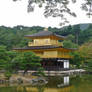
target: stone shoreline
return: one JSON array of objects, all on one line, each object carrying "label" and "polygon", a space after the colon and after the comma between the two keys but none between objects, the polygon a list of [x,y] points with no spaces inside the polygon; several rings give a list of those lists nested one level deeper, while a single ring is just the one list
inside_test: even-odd
[{"label": "stone shoreline", "polygon": [[[13,74],[8,81],[7,79],[6,81],[5,77],[0,78],[0,84],[7,83],[12,83],[10,84],[19,83],[17,84],[27,83],[36,85],[38,83],[42,82],[42,84],[47,83],[46,79],[44,78],[46,77],[42,77],[34,76],[31,74],[37,72],[35,71],[28,71],[25,75],[24,77],[23,75],[23,71],[19,71],[18,74],[15,75]],[[61,76],[64,75],[62,76],[66,75],[70,75],[82,73],[85,73],[86,71],[82,69],[72,69],[74,70],[60,71],[44,71],[45,75],[48,76]],[[3,73],[2,72],[2,74],[3,74]]]}]

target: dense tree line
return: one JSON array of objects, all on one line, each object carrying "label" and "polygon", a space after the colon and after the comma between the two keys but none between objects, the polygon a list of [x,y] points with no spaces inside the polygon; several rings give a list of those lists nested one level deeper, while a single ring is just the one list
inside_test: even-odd
[{"label": "dense tree line", "polygon": [[21,52],[23,53],[20,52],[8,51],[5,46],[0,46],[0,72],[1,70],[5,71],[5,76],[9,78],[11,75],[11,73],[16,73],[20,70],[23,70],[24,71],[24,75],[28,70],[33,70],[34,69],[38,71],[37,73],[40,75],[44,74],[40,71],[43,71],[43,69],[41,65],[41,61],[40,57],[35,55],[34,53],[30,52]]},{"label": "dense tree line", "polygon": [[[37,26],[29,27],[21,26],[17,26],[12,28],[3,26],[0,26],[0,45],[2,45],[6,46],[8,50],[10,50],[15,47],[22,47],[27,46],[27,44],[29,40],[30,39],[26,39],[24,36],[24,35],[28,35],[31,34],[41,31],[45,30],[44,29],[44,27]],[[81,45],[86,42],[90,39],[92,38],[92,24],[86,24],[89,25],[87,28],[82,30],[80,23],[79,25],[77,25],[71,26],[71,25],[61,28],[54,28],[48,27],[48,30],[60,35],[65,36],[67,36],[68,40],[68,44],[70,42],[74,43],[78,45]]]},{"label": "dense tree line", "polygon": [[32,34],[39,31],[43,30],[43,27],[29,27],[17,26],[12,28],[8,27],[1,26],[0,29],[0,45],[5,45],[9,51],[11,49],[14,47],[22,47],[26,45],[27,45],[28,41],[28,39],[26,39],[25,40],[24,35],[31,34]]}]

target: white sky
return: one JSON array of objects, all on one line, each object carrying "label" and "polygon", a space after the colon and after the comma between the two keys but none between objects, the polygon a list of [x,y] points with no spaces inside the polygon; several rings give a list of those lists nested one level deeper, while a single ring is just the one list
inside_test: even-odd
[{"label": "white sky", "polygon": [[[61,20],[59,19],[61,18],[56,18],[48,17],[50,18],[45,18],[43,14],[43,7],[42,9],[36,8],[34,12],[30,13],[27,13],[27,8],[28,0],[24,0],[16,2],[14,2],[11,0],[0,0],[0,27],[1,25],[8,26],[12,27],[17,25],[32,26],[39,26],[50,27],[48,26],[56,27],[60,27],[59,24]],[[70,8],[72,8],[72,10],[77,12],[78,15],[77,18],[75,18],[67,16],[67,17],[70,21],[69,25],[70,24],[73,25],[71,24],[86,23],[92,23],[92,18],[87,18],[87,16],[85,16],[85,12],[84,12],[78,9],[81,7],[79,5],[82,0],[78,0],[78,3],[76,4],[71,5]]]}]

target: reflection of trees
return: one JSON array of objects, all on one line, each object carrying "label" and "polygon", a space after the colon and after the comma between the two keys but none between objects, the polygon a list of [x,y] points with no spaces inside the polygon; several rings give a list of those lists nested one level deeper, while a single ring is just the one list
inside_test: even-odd
[{"label": "reflection of trees", "polygon": [[34,87],[28,86],[21,86],[17,87],[17,91],[15,92],[44,92],[45,85],[41,86],[39,86],[39,85]]},{"label": "reflection of trees", "polygon": [[58,84],[64,83],[63,82],[63,78],[59,77],[58,78],[56,77],[49,77],[48,84],[45,86],[52,88],[56,88]]},{"label": "reflection of trees", "polygon": [[17,90],[16,92],[27,92],[26,87],[24,86],[19,86],[18,85]]},{"label": "reflection of trees", "polygon": [[45,86],[45,85],[41,86],[37,86],[38,92],[44,92]]},{"label": "reflection of trees", "polygon": [[16,87],[0,87],[0,92],[17,92],[16,89]]},{"label": "reflection of trees", "polygon": [[24,91],[22,92],[27,92],[26,87],[22,87],[24,88]]},{"label": "reflection of trees", "polygon": [[56,85],[60,83],[64,83],[62,81],[63,76],[61,79],[61,77],[59,78],[60,77],[56,78],[56,77],[50,79],[49,83],[47,85],[43,85],[29,86],[22,86],[22,85],[15,87],[16,86],[9,87],[11,86],[0,87],[0,92],[80,92],[78,91],[83,92],[91,92],[92,90],[92,75],[78,75],[74,76],[71,76],[71,78],[70,85],[68,86],[63,86],[59,88],[58,89]]}]

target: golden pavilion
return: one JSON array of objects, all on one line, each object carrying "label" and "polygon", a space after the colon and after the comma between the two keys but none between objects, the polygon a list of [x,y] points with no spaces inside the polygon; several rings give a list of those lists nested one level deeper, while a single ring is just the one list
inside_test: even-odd
[{"label": "golden pavilion", "polygon": [[58,35],[50,31],[46,30],[45,30],[37,33],[35,33],[31,35],[26,35],[25,37],[31,40],[30,41],[29,43],[28,41],[28,46],[23,48],[14,48],[15,51],[19,51],[24,52],[24,51],[28,52],[26,51],[31,51],[35,53],[36,55],[41,57],[42,61],[42,65],[45,69],[50,70],[55,70],[68,69],[69,67],[69,59],[73,58],[68,54],[73,51],[74,51],[74,49],[64,48],[63,45],[62,41],[66,38],[64,36]]}]

